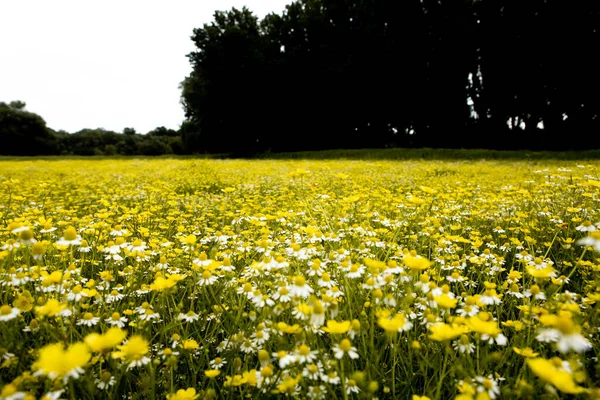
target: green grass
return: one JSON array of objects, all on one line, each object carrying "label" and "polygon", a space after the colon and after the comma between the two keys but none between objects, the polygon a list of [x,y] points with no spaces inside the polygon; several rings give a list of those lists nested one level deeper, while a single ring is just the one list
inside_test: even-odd
[{"label": "green grass", "polygon": [[347,150],[343,149],[331,150],[281,153],[267,153],[258,155],[252,158],[267,159],[313,159],[317,160],[336,159],[387,160],[428,159],[516,159],[523,160],[532,159],[536,160],[543,159],[564,159],[568,160],[585,159],[600,159],[600,150],[572,151],[563,151],[559,152],[543,151],[513,150],[508,151],[502,150],[472,149],[444,149],[422,148],[417,149],[397,148],[389,149],[361,149]]},{"label": "green grass", "polygon": [[226,153],[210,154],[176,155],[171,154],[158,156],[145,156],[141,155],[129,156],[118,155],[112,156],[81,156],[77,155],[57,156],[0,156],[0,161],[43,159],[44,160],[64,160],[68,159],[79,160],[95,159],[100,160],[113,159],[117,160],[122,159],[257,159],[298,160],[302,159],[313,160],[408,160],[416,159],[437,160],[482,160],[486,159],[497,160],[587,160],[600,159],[600,149],[580,151],[545,151],[511,150],[467,149],[401,148],[390,148],[388,149],[338,149],[314,151],[285,152],[275,153],[269,152],[246,156],[238,156]]}]

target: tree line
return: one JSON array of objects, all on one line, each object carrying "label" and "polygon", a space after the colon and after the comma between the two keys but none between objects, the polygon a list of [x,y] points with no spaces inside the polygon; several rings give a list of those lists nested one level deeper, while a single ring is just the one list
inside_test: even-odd
[{"label": "tree line", "polygon": [[120,133],[99,128],[95,129],[84,129],[71,134],[64,131],[55,131],[47,126],[42,117],[26,110],[26,104],[21,101],[13,101],[9,103],[0,102],[0,155],[32,156],[37,155],[79,155],[83,156],[96,155],[112,156],[117,155],[146,155],[150,156],[168,154],[185,154],[179,130],[168,129],[164,127],[158,127],[143,135],[138,133],[132,128],[126,128]]},{"label": "tree line", "polygon": [[197,49],[188,55],[193,70],[182,83],[182,101],[187,116],[181,130],[184,145],[194,151],[247,153],[254,152],[376,147],[423,147],[556,150],[600,148],[600,63],[595,50],[600,40],[600,1],[546,0],[300,0],[289,4],[281,15],[271,14],[260,20],[247,8],[215,13],[213,21],[195,29],[192,38]]}]

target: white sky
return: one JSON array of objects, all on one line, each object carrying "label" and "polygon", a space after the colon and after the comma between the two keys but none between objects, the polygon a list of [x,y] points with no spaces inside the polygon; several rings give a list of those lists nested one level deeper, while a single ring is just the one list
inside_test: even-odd
[{"label": "white sky", "polygon": [[190,39],[193,29],[211,21],[214,11],[246,6],[261,18],[269,12],[281,13],[290,0],[101,0],[0,0],[0,101],[20,100],[26,102],[28,110],[42,116],[50,128],[74,132],[84,128],[103,128],[120,132],[126,127],[133,127],[140,133],[145,133],[158,126],[177,129],[184,118],[178,85],[192,70],[186,55],[195,49]]}]

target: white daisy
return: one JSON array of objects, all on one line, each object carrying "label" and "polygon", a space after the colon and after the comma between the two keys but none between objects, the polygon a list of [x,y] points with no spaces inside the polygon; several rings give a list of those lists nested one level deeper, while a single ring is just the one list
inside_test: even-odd
[{"label": "white daisy", "polygon": [[20,313],[20,309],[15,307],[12,307],[8,305],[4,305],[0,307],[0,321],[8,321],[13,319],[17,317]]},{"label": "white daisy", "polygon": [[123,328],[127,322],[128,321],[126,317],[122,317],[118,314],[120,313],[114,312],[111,317],[104,320],[107,324],[121,328]]},{"label": "white daisy", "polygon": [[142,359],[132,361],[128,364],[127,368],[128,370],[133,368],[142,366],[148,364],[151,360],[151,359],[147,357],[140,358]]},{"label": "white daisy", "polygon": [[295,276],[293,284],[289,286],[289,292],[292,297],[298,297],[307,298],[315,291],[306,283],[306,279],[302,276]]},{"label": "white daisy", "polygon": [[337,385],[341,382],[340,378],[335,371],[329,371],[329,372],[325,374],[326,373],[321,374],[321,380],[326,383],[328,383],[332,385]]},{"label": "white daisy", "polygon": [[189,311],[188,313],[184,314],[185,313],[180,313],[178,316],[178,320],[183,320],[187,322],[194,322],[198,320],[199,320],[200,316],[198,315],[193,311]]},{"label": "white daisy", "polygon": [[210,365],[212,369],[220,369],[224,367],[227,362],[227,361],[219,357],[216,358],[210,361]]},{"label": "white daisy", "polygon": [[498,380],[494,379],[492,375],[487,376],[489,377],[485,377],[479,376],[474,379],[478,383],[477,388],[477,393],[486,392],[489,398],[493,400],[500,395],[500,388],[498,384]]},{"label": "white daisy", "polygon": [[296,360],[299,364],[309,363],[313,362],[316,358],[318,353],[318,351],[311,351],[309,347],[307,345],[303,344],[297,348],[295,352]]},{"label": "white daisy", "polygon": [[94,317],[92,313],[86,312],[83,317],[83,318],[78,321],[77,325],[89,326],[88,327],[94,326],[99,322],[100,318],[98,317]]},{"label": "white daisy", "polygon": [[272,353],[272,356],[276,358],[278,361],[279,367],[282,369],[286,368],[287,366],[292,364],[297,361],[295,355],[287,353],[286,351],[280,351],[278,352]]},{"label": "white daisy", "polygon": [[219,276],[212,274],[209,270],[205,270],[205,272],[204,270],[200,279],[197,283],[200,286],[207,286],[211,285],[217,281]]},{"label": "white daisy", "polygon": [[287,285],[283,285],[285,286],[280,286],[277,290],[272,296],[273,299],[278,301],[282,303],[285,303],[291,301],[291,299],[289,289]]},{"label": "white daisy", "polygon": [[337,359],[342,359],[346,353],[351,359],[355,359],[359,357],[356,347],[351,346],[351,342],[347,339],[343,339],[339,344],[335,344],[332,348],[334,355]]}]

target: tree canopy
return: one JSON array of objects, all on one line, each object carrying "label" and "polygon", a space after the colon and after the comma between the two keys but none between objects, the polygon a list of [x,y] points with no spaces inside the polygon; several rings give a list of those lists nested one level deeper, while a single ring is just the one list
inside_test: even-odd
[{"label": "tree canopy", "polygon": [[1,150],[0,154],[27,155],[52,154],[56,152],[57,146],[56,139],[46,127],[46,122],[38,115],[27,111],[25,102],[20,101],[13,101],[9,103],[0,102],[0,145]]},{"label": "tree canopy", "polygon": [[56,132],[46,126],[45,121],[38,115],[25,110],[25,103],[21,101],[13,101],[9,103],[0,103],[0,155],[32,156],[37,155],[80,155],[84,156],[99,155],[111,156],[116,155],[144,155],[183,154],[184,150],[182,141],[179,132],[165,127],[158,127],[144,135],[139,134],[132,128],[124,128],[123,133],[118,133],[100,128],[94,129],[83,129],[72,134],[64,131]]},{"label": "tree canopy", "polygon": [[395,146],[476,147],[503,149],[570,149],[600,147],[599,135],[593,135],[600,127],[598,92],[600,81],[595,72],[600,65],[592,50],[600,32],[600,5],[596,2],[569,2],[564,0],[410,0],[299,0],[288,5],[282,15],[271,14],[260,20],[246,8],[214,13],[214,21],[194,30],[192,39],[197,49],[188,55],[193,70],[181,85],[186,118],[183,142],[192,151],[248,153],[258,151],[268,151]]}]

